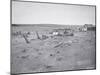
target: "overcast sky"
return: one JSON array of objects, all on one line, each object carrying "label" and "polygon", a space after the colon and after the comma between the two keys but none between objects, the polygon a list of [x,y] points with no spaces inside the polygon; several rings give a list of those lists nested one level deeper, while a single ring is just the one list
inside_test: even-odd
[{"label": "overcast sky", "polygon": [[28,2],[23,2],[13,1],[12,4],[12,24],[66,24],[64,25],[70,24],[74,24],[72,25],[76,24],[78,25],[91,24],[95,25],[95,7],[93,6],[85,6],[71,5],[55,4],[40,3]]}]

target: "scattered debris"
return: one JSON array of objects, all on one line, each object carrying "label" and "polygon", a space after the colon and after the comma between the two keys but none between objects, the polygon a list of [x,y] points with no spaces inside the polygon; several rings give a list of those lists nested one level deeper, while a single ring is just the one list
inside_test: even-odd
[{"label": "scattered debris", "polygon": [[52,34],[54,36],[74,36],[73,30],[72,29],[68,29],[67,28],[63,29],[55,29],[51,32],[49,33]]},{"label": "scattered debris", "polygon": [[48,37],[49,36],[43,35],[42,36],[41,40],[46,40]]},{"label": "scattered debris", "polygon": [[61,43],[56,45],[56,46],[53,47],[55,48],[60,47],[71,46],[72,41],[66,43],[62,42]]},{"label": "scattered debris", "polygon": [[55,48],[60,46],[64,43],[61,43],[55,46],[53,47]]}]

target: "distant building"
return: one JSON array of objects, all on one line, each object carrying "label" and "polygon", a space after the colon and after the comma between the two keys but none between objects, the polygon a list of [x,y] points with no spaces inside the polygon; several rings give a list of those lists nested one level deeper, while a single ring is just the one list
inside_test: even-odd
[{"label": "distant building", "polygon": [[92,31],[96,30],[96,27],[94,25],[90,24],[86,24],[80,28],[78,29],[81,31],[88,31],[92,30]]},{"label": "distant building", "polygon": [[87,28],[88,32],[90,30],[94,30],[92,31],[96,30],[96,29],[95,25],[91,24],[85,24],[84,27]]},{"label": "distant building", "polygon": [[83,26],[88,27],[93,27],[93,24],[86,24]]}]

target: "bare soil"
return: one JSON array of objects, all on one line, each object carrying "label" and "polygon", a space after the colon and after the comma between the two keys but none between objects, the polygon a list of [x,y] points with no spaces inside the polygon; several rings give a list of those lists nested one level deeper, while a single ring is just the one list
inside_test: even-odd
[{"label": "bare soil", "polygon": [[74,32],[74,36],[58,36],[50,37],[44,40],[39,39],[38,40],[35,32],[38,31],[39,36],[41,37],[42,33],[48,36],[50,35],[48,33],[54,28],[52,27],[39,27],[26,26],[28,27],[23,26],[21,27],[15,26],[13,27],[12,25],[12,33],[14,33],[20,31],[23,33],[27,32],[31,32],[30,33],[28,37],[29,43],[26,43],[24,38],[21,36],[16,36],[12,34],[12,38],[11,43],[12,43],[11,58],[11,72],[14,73],[29,73],[42,72],[59,71],[70,70],[87,69],[95,69],[95,31],[78,32]]}]

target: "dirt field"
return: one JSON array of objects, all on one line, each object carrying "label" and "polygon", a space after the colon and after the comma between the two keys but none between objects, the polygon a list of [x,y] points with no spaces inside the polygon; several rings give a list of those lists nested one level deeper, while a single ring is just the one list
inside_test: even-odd
[{"label": "dirt field", "polygon": [[[74,32],[74,36],[59,36],[49,37],[46,39],[45,40],[37,39],[36,30],[41,38],[42,33],[48,36],[49,36],[49,32],[53,30],[51,29],[54,29],[53,25],[52,27],[32,26],[12,26],[12,37],[11,41],[12,45],[11,56],[11,72],[14,73],[26,73],[43,72],[57,71],[70,70],[87,69],[95,69],[95,31],[78,32]],[[29,43],[26,43],[25,39],[20,35],[14,35],[13,33],[19,32],[20,31],[22,33],[30,32],[28,38]],[[55,28],[60,28],[59,26]]]}]

